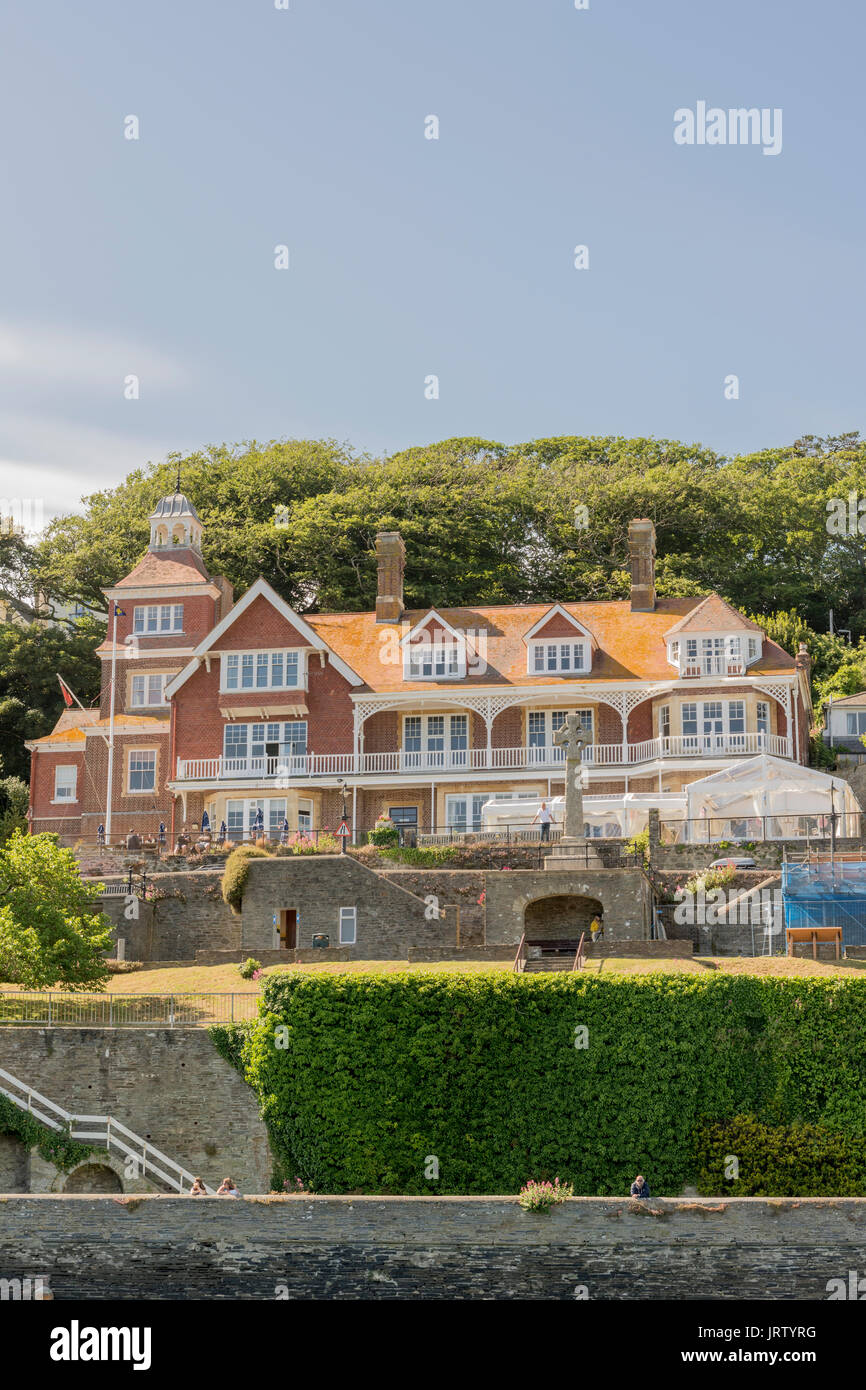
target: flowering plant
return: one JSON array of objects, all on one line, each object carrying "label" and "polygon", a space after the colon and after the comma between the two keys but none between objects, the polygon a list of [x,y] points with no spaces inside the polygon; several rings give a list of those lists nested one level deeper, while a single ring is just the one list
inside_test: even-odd
[{"label": "flowering plant", "polygon": [[558,1176],[553,1182],[529,1180],[520,1191],[518,1198],[520,1206],[527,1211],[548,1211],[551,1206],[563,1203],[574,1194],[573,1185],[561,1182]]}]

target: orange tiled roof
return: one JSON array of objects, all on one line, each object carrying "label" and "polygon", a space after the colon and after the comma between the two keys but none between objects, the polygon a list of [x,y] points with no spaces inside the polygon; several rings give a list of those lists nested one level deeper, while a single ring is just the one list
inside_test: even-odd
[{"label": "orange tiled roof", "polygon": [[750,620],[724,600],[721,596],[713,592],[702,601],[689,613],[667,631],[667,636],[689,631],[698,632],[711,632],[724,631],[732,627],[757,632],[762,631],[758,625]]},{"label": "orange tiled roof", "polygon": [[[102,730],[109,728],[110,719],[98,717],[88,721],[79,727],[64,726],[65,712],[60,717],[53,731],[47,735],[27,742],[27,747],[48,743],[67,743],[72,745],[86,740],[86,731],[96,729]],[[170,729],[168,716],[163,718],[155,716],[138,716],[119,712],[115,717],[115,726],[122,733],[124,726],[154,726],[166,732]],[[91,712],[98,715],[98,710]]]},{"label": "orange tiled roof", "polygon": [[[570,603],[560,605],[595,636],[598,646],[591,672],[579,677],[528,674],[525,635],[555,605],[478,606],[436,610],[453,627],[487,633],[486,673],[468,676],[460,685],[474,687],[513,685],[544,687],[604,682],[670,680],[676,675],[667,660],[665,638],[672,624],[692,615],[707,600],[691,597],[658,599],[655,611],[632,613],[629,600]],[[308,624],[374,691],[447,689],[453,682],[402,681],[402,664],[382,660],[384,653],[395,655],[400,639],[430,610],[405,612],[406,629],[394,624],[376,624],[374,613],[304,615]],[[794,660],[777,645],[765,640],[762,659],[748,668],[751,676],[794,672]],[[739,624],[752,625],[738,613]]]},{"label": "orange tiled roof", "polygon": [[129,574],[112,587],[154,587],[196,583],[202,580],[208,581],[209,577],[200,556],[189,547],[159,551],[147,551]]}]

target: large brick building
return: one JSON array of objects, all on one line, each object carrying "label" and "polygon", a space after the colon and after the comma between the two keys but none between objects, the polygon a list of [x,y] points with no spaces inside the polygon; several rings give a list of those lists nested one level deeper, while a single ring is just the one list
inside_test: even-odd
[{"label": "large brick building", "polygon": [[199,823],[205,810],[215,828],[224,820],[232,837],[247,836],[260,809],[266,833],[275,836],[285,816],[292,829],[337,829],[344,794],[354,834],[370,828],[382,812],[421,831],[477,828],[482,804],[493,796],[556,795],[563,791],[563,759],[552,738],[566,711],[578,710],[592,741],[584,754],[590,793],[677,791],[686,783],[759,751],[806,763],[811,715],[808,654],[789,655],[720,597],[656,598],[654,527],[645,519],[629,525],[632,583],[629,600],[472,607],[406,612],[403,603],[404,544],[394,531],[377,535],[378,593],[375,612],[299,615],[260,577],[236,603],[228,581],[208,575],[201,553],[202,525],[193,505],[179,492],[160,501],[151,517],[150,547],[131,573],[105,593],[119,613],[97,653],[104,665],[100,711],[67,710],[49,736],[32,742],[31,829],[60,831],[66,841],[93,839],[106,818],[111,670],[114,663],[113,835],[152,834],[163,821],[170,836]]}]

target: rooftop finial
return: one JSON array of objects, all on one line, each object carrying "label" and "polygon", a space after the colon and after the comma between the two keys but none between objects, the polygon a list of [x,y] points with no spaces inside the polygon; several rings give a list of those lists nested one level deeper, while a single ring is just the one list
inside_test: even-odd
[{"label": "rooftop finial", "polygon": [[178,462],[177,471],[177,478],[175,491],[176,495],[181,493],[181,467],[180,462]]}]

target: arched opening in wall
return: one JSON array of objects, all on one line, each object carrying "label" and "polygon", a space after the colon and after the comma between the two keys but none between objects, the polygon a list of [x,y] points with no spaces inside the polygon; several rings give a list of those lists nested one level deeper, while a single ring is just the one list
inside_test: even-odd
[{"label": "arched opening in wall", "polygon": [[29,1191],[28,1170],[28,1149],[16,1134],[0,1134],[0,1193],[5,1194],[23,1193]]},{"label": "arched opening in wall", "polygon": [[591,923],[596,917],[603,925],[603,905],[597,898],[577,895],[554,895],[532,901],[526,906],[524,914],[524,929],[527,947],[534,945],[547,945],[560,950],[576,950],[583,932],[589,937]]},{"label": "arched opening in wall", "polygon": [[123,1187],[120,1179],[113,1169],[106,1164],[91,1162],[85,1162],[70,1173],[64,1186],[64,1193],[78,1193],[111,1194],[123,1192]]},{"label": "arched opening in wall", "polygon": [[182,524],[178,522],[173,529],[172,539],[175,545],[185,545],[187,542],[187,536],[186,527]]}]

